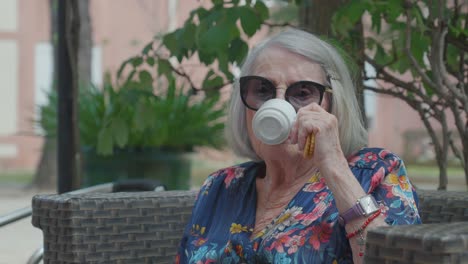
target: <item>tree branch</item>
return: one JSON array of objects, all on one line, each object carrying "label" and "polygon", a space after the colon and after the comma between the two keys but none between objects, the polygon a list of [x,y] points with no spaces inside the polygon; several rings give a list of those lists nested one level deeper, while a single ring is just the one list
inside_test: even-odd
[{"label": "tree branch", "polygon": [[421,90],[415,87],[410,83],[405,82],[395,77],[386,70],[382,66],[378,65],[378,63],[367,55],[365,55],[365,60],[370,64],[376,69],[377,76],[381,75],[382,79],[388,82],[400,87],[417,95],[422,98],[424,102],[431,106],[433,105],[433,101],[425,94],[421,92]]},{"label": "tree branch", "polygon": [[438,42],[432,46],[439,48],[433,51],[437,53],[437,55],[435,58],[437,66],[440,71],[442,82],[453,94],[458,100],[462,101],[466,101],[468,99],[461,92],[457,90],[456,86],[451,83],[448,77],[449,75],[446,69],[445,64],[443,57],[443,52],[445,44],[445,37],[448,31],[447,25],[441,25],[442,28],[440,33],[434,33],[434,42]]},{"label": "tree branch", "polygon": [[269,27],[275,28],[276,27],[285,27],[300,28],[295,25],[288,22],[282,23],[273,23],[265,21],[261,24],[268,26]]},{"label": "tree branch", "polygon": [[468,45],[466,45],[466,38],[462,37],[465,35],[461,34],[457,37],[449,33],[446,38],[447,42],[451,44],[464,52],[468,52]]},{"label": "tree branch", "polygon": [[457,159],[459,159],[463,168],[465,168],[466,164],[465,163],[462,155],[460,151],[456,145],[455,144],[452,138],[452,134],[453,133],[449,132],[449,143],[452,151]]},{"label": "tree branch", "polygon": [[405,42],[404,52],[408,57],[412,65],[423,80],[425,82],[434,90],[438,90],[438,88],[436,84],[431,80],[420,66],[416,60],[411,52],[411,24],[412,16],[411,16],[409,7],[405,5],[406,24],[405,37],[406,37]]},{"label": "tree branch", "polygon": [[[375,92],[381,94],[391,95],[391,96],[399,98],[404,101],[411,107],[417,111],[422,110],[422,107],[423,101],[418,100],[409,98],[409,97],[402,95],[404,94],[400,91],[396,91],[393,89],[381,89],[370,86],[364,85],[364,89]],[[424,110],[426,113],[430,113],[428,111]],[[398,87],[393,87],[396,88]]]},{"label": "tree branch", "polygon": [[215,91],[220,89],[228,85],[232,84],[232,82],[226,82],[220,85],[208,88],[203,89],[199,87],[197,87],[189,75],[184,71],[183,67],[176,68],[175,66],[170,63],[169,59],[163,57],[159,54],[155,52],[154,55],[157,59],[163,59],[168,61],[172,71],[179,76],[185,79],[189,84],[193,93],[196,94],[201,91]]}]

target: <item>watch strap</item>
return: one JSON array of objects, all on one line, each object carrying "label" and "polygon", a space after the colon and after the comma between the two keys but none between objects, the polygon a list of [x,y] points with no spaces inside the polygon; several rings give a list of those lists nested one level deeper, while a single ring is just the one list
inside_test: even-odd
[{"label": "watch strap", "polygon": [[[366,216],[373,213],[379,208],[373,197],[369,194],[366,195],[358,199],[356,203],[342,214],[340,214],[339,219],[339,223],[343,226],[353,220],[359,217]],[[360,201],[364,198],[368,198],[368,196],[373,203],[374,203],[374,207],[377,208],[376,210],[371,211],[367,213],[363,209]]]}]

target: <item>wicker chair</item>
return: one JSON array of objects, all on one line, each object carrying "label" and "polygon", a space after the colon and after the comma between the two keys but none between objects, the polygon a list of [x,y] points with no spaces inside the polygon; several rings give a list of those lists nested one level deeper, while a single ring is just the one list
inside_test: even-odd
[{"label": "wicker chair", "polygon": [[[33,225],[43,230],[44,237],[44,263],[173,263],[177,246],[185,225],[190,216],[196,192],[192,191],[165,191],[159,192],[110,193],[99,193],[75,195],[66,194],[60,195],[38,195],[33,198]],[[413,226],[404,226],[380,228],[369,232],[367,242],[366,263],[468,263],[468,193],[428,191],[419,191],[421,216],[426,224]]]},{"label": "wicker chair", "polygon": [[419,189],[418,194],[420,199],[419,208],[421,217],[424,224],[420,225],[386,227],[370,230],[367,236],[365,263],[391,264],[410,263],[468,263],[468,192],[424,191]]},{"label": "wicker chair", "polygon": [[163,191],[161,192],[133,192],[97,193],[74,195],[67,194],[57,195],[36,195],[33,199],[33,211],[32,224],[43,230],[44,244],[44,263],[173,263],[177,248],[185,226],[190,217],[196,194],[194,191]]}]

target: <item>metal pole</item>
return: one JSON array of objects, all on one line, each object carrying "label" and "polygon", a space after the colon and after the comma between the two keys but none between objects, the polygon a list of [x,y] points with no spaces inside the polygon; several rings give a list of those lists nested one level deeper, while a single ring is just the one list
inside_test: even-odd
[{"label": "metal pole", "polygon": [[58,148],[57,152],[58,156],[58,193],[70,192],[73,188],[73,177],[76,172],[74,128],[74,91],[72,64],[71,56],[69,47],[69,36],[67,31],[69,27],[67,16],[67,10],[70,10],[70,0],[58,1],[57,6],[57,53],[55,68],[57,75],[58,101]]},{"label": "metal pole", "polygon": [[4,226],[10,223],[20,220],[29,216],[32,214],[32,210],[30,206],[24,208],[16,210],[3,216],[0,216],[0,227]]},{"label": "metal pole", "polygon": [[29,259],[28,258],[27,264],[38,264],[43,259],[43,255],[44,249],[45,248],[41,247],[37,249]]}]

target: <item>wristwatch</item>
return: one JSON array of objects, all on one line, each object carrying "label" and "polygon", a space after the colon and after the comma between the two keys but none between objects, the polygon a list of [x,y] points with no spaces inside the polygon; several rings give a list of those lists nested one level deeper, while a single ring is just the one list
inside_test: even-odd
[{"label": "wristwatch", "polygon": [[379,210],[379,206],[376,201],[372,195],[368,194],[358,199],[355,205],[354,205],[349,209],[339,216],[339,223],[343,226],[347,223],[359,217],[364,217],[372,215],[374,213]]}]

